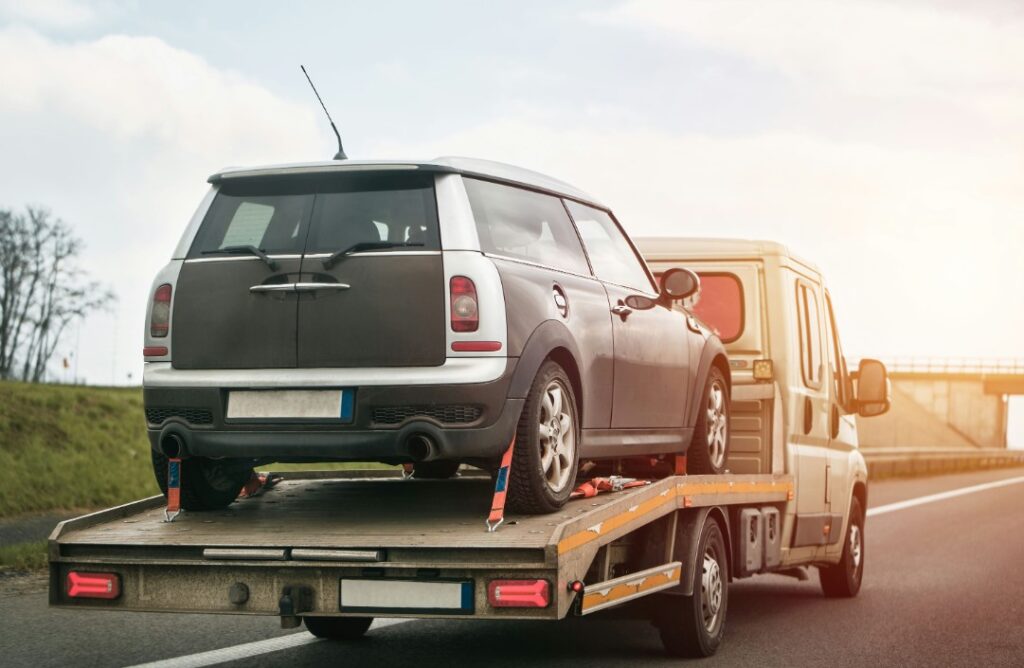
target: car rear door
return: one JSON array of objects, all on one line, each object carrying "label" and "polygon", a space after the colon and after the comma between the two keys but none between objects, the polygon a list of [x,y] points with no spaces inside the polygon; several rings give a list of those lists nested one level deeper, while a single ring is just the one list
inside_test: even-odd
[{"label": "car rear door", "polygon": [[[319,184],[301,274],[306,287],[297,297],[297,366],[304,368],[435,366],[443,364],[446,357],[445,287],[433,174],[373,172],[333,177]],[[351,253],[331,261],[331,254],[365,243],[397,245]]]},{"label": "car rear door", "polygon": [[[184,262],[174,290],[174,319],[171,329],[174,367],[184,369],[284,368],[296,366],[297,302],[294,296],[273,287],[297,282],[313,200],[309,187],[297,182],[274,182],[263,179],[221,186],[201,226]],[[249,245],[270,257],[269,264],[253,253],[239,249]]]},{"label": "car rear door", "polygon": [[632,310],[624,304],[627,296],[641,294],[656,299],[657,291],[649,274],[629,241],[608,212],[568,200],[567,206],[578,229],[596,275],[604,285],[612,314],[614,361],[612,428],[660,428],[684,426],[690,390],[689,338],[685,313],[662,305],[646,310]]}]

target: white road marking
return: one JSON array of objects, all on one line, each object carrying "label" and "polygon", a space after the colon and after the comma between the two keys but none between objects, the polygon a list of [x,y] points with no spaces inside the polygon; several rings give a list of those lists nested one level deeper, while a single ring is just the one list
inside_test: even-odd
[{"label": "white road marking", "polygon": [[[130,668],[200,668],[320,642],[321,640],[304,631],[293,634],[245,644],[133,666]],[[871,517],[930,503],[997,488],[1024,483],[1023,476],[938,493],[868,509],[867,516]],[[408,622],[416,620],[410,619],[377,619],[370,630]]]},{"label": "white road marking", "polygon": [[867,516],[871,517],[930,503],[997,488],[1024,483],[1024,476],[1021,476],[972,486],[929,495],[868,509]]},{"label": "white road marking", "polygon": [[[232,661],[248,659],[255,656],[321,642],[322,640],[304,631],[288,635],[199,653],[132,666],[131,668],[202,668]],[[376,619],[369,631],[412,621],[412,619]]]}]

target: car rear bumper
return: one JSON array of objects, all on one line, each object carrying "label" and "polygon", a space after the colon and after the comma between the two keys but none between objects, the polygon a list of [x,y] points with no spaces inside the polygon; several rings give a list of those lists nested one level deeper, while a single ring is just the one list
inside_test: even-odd
[{"label": "car rear bumper", "polygon": [[515,361],[509,358],[504,372],[493,382],[439,385],[357,386],[353,418],[350,423],[286,420],[234,421],[226,418],[229,387],[145,387],[144,395],[149,437],[153,449],[160,449],[161,437],[174,432],[183,442],[188,454],[197,456],[262,458],[280,461],[314,459],[397,462],[438,459],[485,460],[499,459],[513,436],[524,399],[507,397]]}]

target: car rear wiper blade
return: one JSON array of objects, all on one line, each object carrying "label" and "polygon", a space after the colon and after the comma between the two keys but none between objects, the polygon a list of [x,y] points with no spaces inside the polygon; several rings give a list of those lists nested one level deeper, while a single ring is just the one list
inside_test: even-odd
[{"label": "car rear wiper blade", "polygon": [[201,252],[205,255],[212,254],[228,254],[249,253],[261,259],[272,270],[276,270],[277,266],[276,262],[269,257],[262,249],[252,245],[233,245]]},{"label": "car rear wiper blade", "polygon": [[339,250],[333,253],[328,257],[323,259],[323,267],[327,270],[341,259],[354,253],[362,251],[400,247],[416,247],[425,245],[421,242],[398,242],[376,241],[357,242],[356,243],[344,249]]}]

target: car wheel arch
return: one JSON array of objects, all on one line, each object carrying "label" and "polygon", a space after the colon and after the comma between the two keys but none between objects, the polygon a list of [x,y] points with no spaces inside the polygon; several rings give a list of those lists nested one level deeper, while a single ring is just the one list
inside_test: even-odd
[{"label": "car wheel arch", "polygon": [[731,374],[726,353],[723,345],[719,339],[713,336],[706,341],[700,357],[696,378],[688,409],[686,426],[694,426],[697,421],[697,413],[701,404],[710,369],[714,366],[723,372],[730,395],[732,386]]}]

